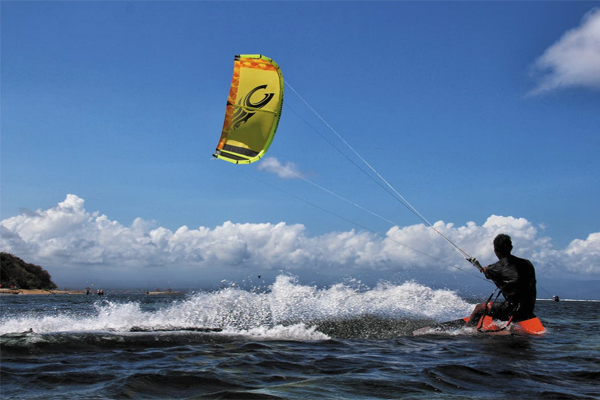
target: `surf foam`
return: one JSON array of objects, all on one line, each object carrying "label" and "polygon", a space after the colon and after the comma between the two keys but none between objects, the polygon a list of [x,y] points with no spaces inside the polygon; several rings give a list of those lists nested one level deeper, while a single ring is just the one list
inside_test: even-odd
[{"label": "surf foam", "polygon": [[87,315],[76,315],[71,313],[43,316],[13,316],[0,318],[0,334],[23,332],[31,329],[36,333],[103,331],[127,332],[136,327],[149,330],[164,330],[194,327],[221,328],[224,332],[277,339],[317,340],[328,338],[323,334],[315,331],[315,324],[321,321],[344,320],[368,316],[395,319],[428,319],[438,321],[462,317],[469,314],[473,307],[451,291],[431,288],[414,282],[398,284],[383,281],[373,288],[363,288],[358,281],[337,284],[327,288],[300,284],[294,277],[281,274],[266,292],[249,291],[234,287],[227,287],[215,292],[201,292],[190,295],[183,300],[178,300],[159,309],[144,310],[140,302],[98,301],[95,305],[95,312]]}]

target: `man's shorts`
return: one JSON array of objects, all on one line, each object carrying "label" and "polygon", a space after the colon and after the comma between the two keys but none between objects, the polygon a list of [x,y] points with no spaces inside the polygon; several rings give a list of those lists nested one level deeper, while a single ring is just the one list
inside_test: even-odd
[{"label": "man's shorts", "polygon": [[486,314],[491,316],[492,318],[500,320],[509,320],[512,315],[516,309],[516,304],[506,301],[502,302],[491,302],[487,303],[486,308]]}]

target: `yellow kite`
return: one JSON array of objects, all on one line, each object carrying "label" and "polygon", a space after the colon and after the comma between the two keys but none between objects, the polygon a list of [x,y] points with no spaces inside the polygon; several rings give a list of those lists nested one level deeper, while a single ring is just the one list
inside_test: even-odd
[{"label": "yellow kite", "polygon": [[270,58],[260,55],[235,55],[233,78],[226,108],[225,119],[221,135],[214,157],[236,164],[248,164],[259,160],[267,151],[275,135],[282,110],[284,85],[282,73],[277,63]]}]

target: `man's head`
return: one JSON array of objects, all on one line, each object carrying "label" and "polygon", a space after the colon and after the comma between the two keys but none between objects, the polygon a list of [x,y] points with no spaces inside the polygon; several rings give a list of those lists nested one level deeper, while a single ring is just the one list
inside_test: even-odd
[{"label": "man's head", "polygon": [[494,250],[496,254],[499,258],[501,257],[510,255],[513,247],[512,242],[510,236],[503,234],[498,234],[494,240]]}]

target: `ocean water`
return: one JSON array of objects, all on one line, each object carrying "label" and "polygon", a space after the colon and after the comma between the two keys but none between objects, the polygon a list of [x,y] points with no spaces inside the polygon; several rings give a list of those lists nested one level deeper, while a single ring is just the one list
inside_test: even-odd
[{"label": "ocean water", "polygon": [[467,329],[441,334],[412,336],[412,331],[423,326],[468,315],[475,303],[446,290],[436,290],[411,282],[399,284],[382,283],[375,287],[364,287],[355,281],[324,288],[304,285],[287,276],[280,276],[272,286],[247,290],[232,286],[209,292],[191,292],[181,296],[167,295],[150,296],[142,292],[108,291],[105,296],[66,295],[44,296],[5,295],[0,297],[0,398],[5,399],[548,399],[600,399],[600,302],[538,301],[536,312],[548,331],[541,336],[479,334]]}]

